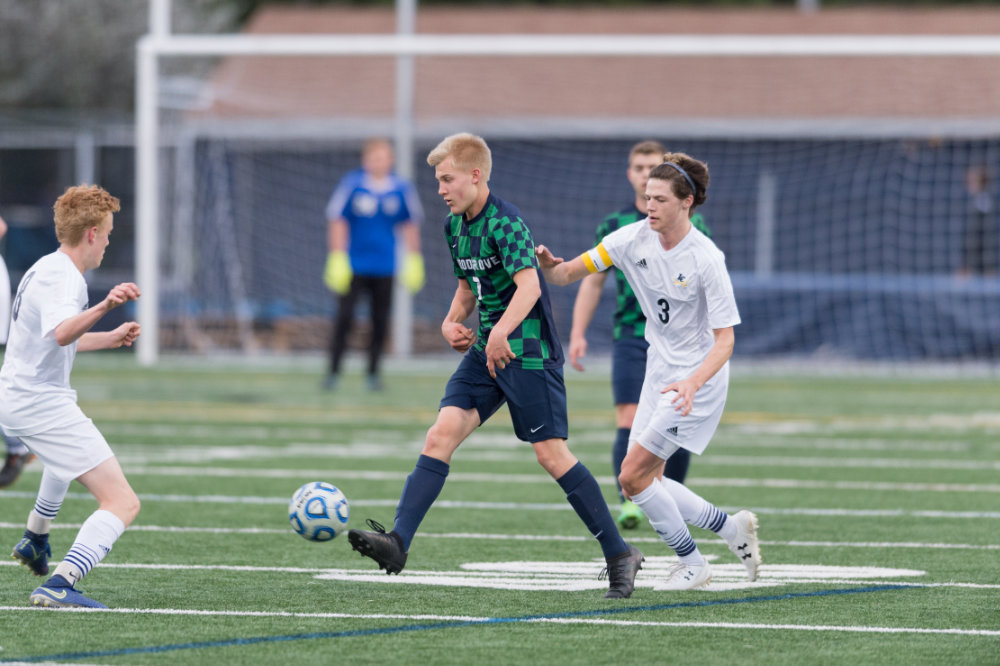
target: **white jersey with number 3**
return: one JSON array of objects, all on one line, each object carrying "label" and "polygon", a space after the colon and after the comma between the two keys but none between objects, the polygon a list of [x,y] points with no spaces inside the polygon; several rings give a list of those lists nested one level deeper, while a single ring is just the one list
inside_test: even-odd
[{"label": "white jersey with number 3", "polygon": [[677,246],[667,251],[661,246],[658,233],[649,228],[648,219],[622,228],[605,237],[596,251],[602,247],[613,262],[625,275],[634,292],[647,319],[645,336],[650,345],[650,353],[655,354],[659,361],[675,368],[695,368],[702,362],[714,343],[713,330],[739,325],[740,318],[723,254],[708,237],[693,227]]},{"label": "white jersey with number 3", "polygon": [[657,233],[650,228],[647,220],[624,227],[605,237],[601,243],[585,255],[588,268],[604,270],[610,262],[624,272],[646,317],[645,337],[649,344],[645,377],[630,436],[630,442],[636,442],[665,460],[677,445],[697,454],[702,453],[711,439],[721,418],[728,390],[728,362],[697,391],[690,414],[682,416],[673,403],[675,392],[661,393],[664,387],[688,377],[703,362],[715,342],[713,329],[728,328],[741,322],[722,252],[703,234],[694,228],[671,250],[664,250]]}]

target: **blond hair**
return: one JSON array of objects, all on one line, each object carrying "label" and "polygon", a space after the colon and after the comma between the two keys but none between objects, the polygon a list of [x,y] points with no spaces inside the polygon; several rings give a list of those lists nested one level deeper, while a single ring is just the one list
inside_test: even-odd
[{"label": "blond hair", "polygon": [[81,185],[70,187],[58,198],[53,206],[56,236],[60,243],[72,247],[78,245],[82,240],[87,229],[101,226],[108,214],[118,212],[120,208],[120,200],[97,185]]},{"label": "blond hair", "polygon": [[430,166],[435,167],[451,155],[457,169],[465,171],[479,169],[483,182],[488,182],[491,173],[492,163],[491,151],[483,138],[469,133],[459,133],[446,137],[427,155],[427,162]]}]

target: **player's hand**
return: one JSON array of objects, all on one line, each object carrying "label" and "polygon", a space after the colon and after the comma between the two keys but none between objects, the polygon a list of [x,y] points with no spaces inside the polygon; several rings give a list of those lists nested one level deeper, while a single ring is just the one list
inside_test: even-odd
[{"label": "player's hand", "polygon": [[571,336],[568,352],[572,367],[578,371],[586,370],[580,360],[586,356],[587,348],[587,342],[586,338],[581,336],[577,337]]},{"label": "player's hand", "polygon": [[674,405],[675,411],[680,411],[682,416],[689,415],[693,407],[694,396],[699,388],[694,380],[688,379],[683,380],[671,383],[661,390],[661,393],[665,394],[672,391],[677,393],[670,402]]},{"label": "player's hand", "polygon": [[126,322],[111,331],[111,349],[118,348],[123,346],[130,347],[139,336],[141,331],[140,325],[135,322]]},{"label": "player's hand", "polygon": [[345,294],[349,290],[351,282],[353,276],[352,271],[347,253],[343,251],[334,251],[329,253],[326,261],[323,278],[326,285],[330,290],[338,294]]},{"label": "player's hand", "polygon": [[497,335],[495,329],[490,335],[485,348],[485,352],[487,357],[487,368],[492,378],[496,378],[496,370],[502,370],[510,364],[516,357],[511,349],[506,337],[507,336]]},{"label": "player's hand", "polygon": [[425,280],[425,270],[423,258],[418,252],[410,252],[405,256],[400,277],[403,284],[411,294],[417,293],[424,286]]},{"label": "player's hand", "polygon": [[110,310],[127,302],[138,299],[141,295],[139,288],[134,283],[129,282],[118,284],[110,290],[104,301],[107,310]]},{"label": "player's hand", "polygon": [[477,337],[475,332],[460,323],[447,321],[442,324],[442,333],[446,340],[453,349],[459,352],[463,353],[473,346]]},{"label": "player's hand", "polygon": [[544,245],[538,245],[535,249],[536,256],[538,259],[540,268],[544,270],[552,268],[564,262],[563,258],[555,257],[549,249]]}]

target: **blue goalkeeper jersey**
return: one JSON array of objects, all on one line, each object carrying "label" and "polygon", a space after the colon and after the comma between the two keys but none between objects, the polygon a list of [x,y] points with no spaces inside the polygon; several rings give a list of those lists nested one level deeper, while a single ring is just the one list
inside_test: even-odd
[{"label": "blue goalkeeper jersey", "polygon": [[419,223],[423,216],[421,205],[413,185],[394,173],[390,174],[383,183],[378,183],[360,168],[350,172],[342,179],[333,193],[326,208],[327,220],[342,219],[347,222],[349,230],[348,256],[355,275],[382,277],[395,275],[396,248],[395,226],[406,221]]}]

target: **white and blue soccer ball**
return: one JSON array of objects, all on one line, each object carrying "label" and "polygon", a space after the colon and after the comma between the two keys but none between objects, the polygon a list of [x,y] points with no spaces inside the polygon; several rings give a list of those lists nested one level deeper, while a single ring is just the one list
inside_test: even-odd
[{"label": "white and blue soccer ball", "polygon": [[320,481],[306,483],[295,492],[289,504],[289,519],[294,531],[305,539],[313,541],[327,541],[334,538],[346,529],[349,519],[349,504],[345,495],[334,485]]}]

